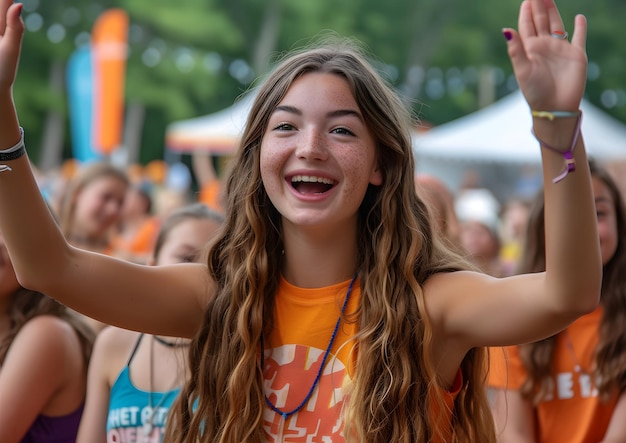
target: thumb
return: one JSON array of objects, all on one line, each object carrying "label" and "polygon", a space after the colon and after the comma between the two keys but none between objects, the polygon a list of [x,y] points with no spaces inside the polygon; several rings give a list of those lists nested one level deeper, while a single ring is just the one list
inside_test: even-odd
[{"label": "thumb", "polygon": [[519,35],[514,29],[508,28],[504,28],[502,32],[507,41],[507,49],[509,57],[515,71],[518,66],[522,66],[527,60],[526,53],[524,49],[523,44]]}]

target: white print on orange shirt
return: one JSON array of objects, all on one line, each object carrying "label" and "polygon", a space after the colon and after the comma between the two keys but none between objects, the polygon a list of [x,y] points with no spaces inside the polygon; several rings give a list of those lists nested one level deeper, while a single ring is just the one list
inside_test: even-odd
[{"label": "white print on orange shirt", "polygon": [[575,398],[586,398],[597,397],[598,393],[591,376],[588,374],[580,372],[563,372],[557,374],[555,378],[552,379],[552,384],[555,388],[551,394],[546,397],[544,401],[549,401],[554,400],[556,392],[556,400],[565,400]]},{"label": "white print on orange shirt", "polygon": [[[344,363],[330,354],[319,383],[306,405],[286,420],[281,441],[286,442],[304,441],[311,442],[328,442],[343,441],[343,427],[342,408],[346,396],[343,387],[350,382]],[[324,355],[324,351],[316,348],[290,344],[266,351],[264,374],[264,388],[266,396],[281,411],[290,412],[299,406],[306,397],[315,379]],[[264,435],[270,441],[277,441],[282,416],[266,406],[264,412]]]}]

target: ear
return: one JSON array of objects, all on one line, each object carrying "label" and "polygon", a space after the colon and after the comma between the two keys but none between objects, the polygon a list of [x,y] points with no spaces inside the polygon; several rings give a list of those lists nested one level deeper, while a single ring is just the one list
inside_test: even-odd
[{"label": "ear", "polygon": [[376,163],[370,175],[370,179],[369,180],[370,184],[375,185],[373,186],[378,186],[382,185],[383,181],[383,177],[381,168],[379,167],[378,163]]}]

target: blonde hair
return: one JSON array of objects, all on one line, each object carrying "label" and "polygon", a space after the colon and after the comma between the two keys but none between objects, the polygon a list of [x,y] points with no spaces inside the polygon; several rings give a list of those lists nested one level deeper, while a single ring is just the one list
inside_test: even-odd
[{"label": "blonde hair", "polygon": [[[468,268],[463,260],[445,247],[433,233],[426,206],[416,195],[413,179],[415,170],[410,135],[411,115],[398,97],[374,70],[356,46],[349,42],[337,42],[295,52],[285,58],[258,89],[232,170],[227,181],[227,203],[225,228],[209,255],[209,270],[217,285],[216,294],[207,310],[203,327],[194,340],[190,350],[191,379],[184,388],[168,422],[167,442],[259,442],[263,440],[262,419],[264,406],[263,377],[259,356],[259,344],[262,336],[270,335],[275,294],[279,285],[282,243],[281,217],[268,198],[261,180],[259,161],[261,141],[272,113],[295,80],[309,72],[336,74],[348,82],[368,127],[375,138],[383,184],[378,187],[370,185],[358,213],[358,274],[361,284],[361,297],[357,317],[359,331],[355,339],[358,355],[352,389],[345,409],[346,435],[363,442],[426,442],[440,432],[432,425],[438,419],[429,416],[430,400],[445,408],[435,369],[431,360],[432,332],[424,304],[422,285],[432,274]],[[452,426],[456,441],[489,442],[496,440],[484,391],[485,361],[483,350],[471,350],[461,365],[463,385],[455,403]]]}]

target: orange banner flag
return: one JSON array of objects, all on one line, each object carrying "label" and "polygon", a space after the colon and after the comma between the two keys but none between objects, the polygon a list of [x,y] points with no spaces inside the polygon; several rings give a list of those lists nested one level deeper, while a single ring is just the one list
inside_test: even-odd
[{"label": "orange banner flag", "polygon": [[128,37],[129,19],[127,13],[120,9],[109,9],[101,14],[94,25],[92,33],[92,65],[94,81],[92,140],[94,147],[103,154],[110,154],[122,144],[123,131],[126,64],[128,49]]}]

